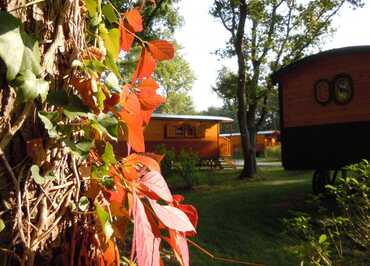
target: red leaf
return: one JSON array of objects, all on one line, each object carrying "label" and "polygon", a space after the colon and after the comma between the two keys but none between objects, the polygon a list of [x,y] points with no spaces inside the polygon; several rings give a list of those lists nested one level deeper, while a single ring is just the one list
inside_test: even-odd
[{"label": "red leaf", "polygon": [[173,195],[173,198],[176,203],[179,203],[183,201],[184,200],[184,196],[178,194],[174,194],[176,195]]},{"label": "red leaf", "polygon": [[93,98],[94,91],[97,91],[96,86],[97,86],[97,82],[94,78],[85,80],[84,79],[80,79],[76,77],[73,77],[70,82],[78,91],[82,99],[82,101],[96,113],[100,112],[96,105]]},{"label": "red leaf", "polygon": [[145,150],[143,130],[143,122],[142,120],[140,104],[136,94],[132,93],[129,86],[125,85],[123,88],[121,93],[121,97],[120,101],[123,109],[119,113],[121,120],[125,122],[128,128],[128,142],[136,152],[144,152]]},{"label": "red leaf", "polygon": [[160,259],[159,246],[161,241],[160,237],[156,237],[152,231],[152,229],[147,217],[144,207],[142,203],[138,197],[134,195],[134,207],[133,211],[134,219],[134,245],[136,252],[138,266],[160,266]]},{"label": "red leaf", "polygon": [[120,95],[115,93],[114,92],[111,96],[111,97],[105,99],[104,102],[104,112],[108,112],[111,111],[114,106],[120,102]]},{"label": "red leaf", "polygon": [[[176,207],[178,208],[184,212],[188,217],[195,229],[196,227],[197,229],[198,221],[198,214],[197,210],[194,206],[185,204],[180,204]],[[186,236],[195,236],[196,233],[192,231],[193,232],[186,232]]]},{"label": "red leaf", "polygon": [[195,233],[195,229],[194,227],[185,213],[179,209],[171,206],[165,206],[159,205],[156,201],[149,199],[148,199],[155,213],[162,223],[169,228],[177,231],[184,232],[194,231]]},{"label": "red leaf", "polygon": [[108,240],[106,248],[103,251],[102,258],[107,266],[121,265],[120,264],[120,258],[118,250],[116,245],[112,240]]},{"label": "red leaf", "polygon": [[141,53],[141,55],[135,71],[133,75],[133,78],[132,83],[134,83],[137,79],[150,78],[152,75],[156,66],[156,62],[154,58],[152,56],[148,49],[144,48]]},{"label": "red leaf", "polygon": [[143,80],[140,85],[139,87],[140,91],[144,91],[148,90],[156,92],[155,91],[159,88],[159,84],[156,81],[151,78],[146,78],[148,79]]},{"label": "red leaf", "polygon": [[149,124],[150,121],[152,116],[153,110],[150,110],[146,111],[142,111],[141,114],[143,122],[143,123],[145,126]]},{"label": "red leaf", "polygon": [[129,51],[132,46],[135,37],[133,33],[134,31],[132,27],[125,21],[121,21],[119,26],[120,32],[120,48],[126,52],[130,52]]},{"label": "red leaf", "polygon": [[139,12],[138,9],[132,9],[125,13],[124,15],[127,20],[129,24],[135,32],[140,32],[143,30],[142,21],[142,17]]},{"label": "red leaf", "polygon": [[148,47],[152,55],[156,60],[161,60],[159,61],[165,60],[169,60],[173,58],[174,56],[175,50],[173,44],[170,43],[170,42],[163,40],[156,40],[148,42]]},{"label": "red leaf", "polygon": [[183,233],[174,231],[175,230],[169,230],[170,236],[170,240],[166,239],[167,241],[170,245],[173,250],[176,257],[182,266],[188,266],[189,264],[189,253],[188,249],[187,240]]},{"label": "red leaf", "polygon": [[139,91],[137,94],[141,105],[142,111],[142,118],[145,125],[149,123],[152,114],[154,110],[160,106],[161,104],[165,102],[165,98],[157,94],[156,91],[159,87],[159,86],[152,78],[148,78],[148,79],[143,80],[139,87]]},{"label": "red leaf", "polygon": [[149,152],[142,154],[153,159],[159,164],[162,160],[164,157],[164,155],[160,155],[152,153],[147,153]]},{"label": "red leaf", "polygon": [[166,182],[161,174],[157,171],[151,171],[143,176],[140,180],[140,183],[145,187],[156,194],[158,196],[164,200],[168,202],[172,202],[173,200],[172,195],[168,187]]}]

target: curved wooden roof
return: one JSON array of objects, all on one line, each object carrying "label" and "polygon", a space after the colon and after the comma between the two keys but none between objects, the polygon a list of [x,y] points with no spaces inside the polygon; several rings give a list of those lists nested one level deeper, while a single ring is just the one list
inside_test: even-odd
[{"label": "curved wooden roof", "polygon": [[233,122],[234,120],[228,117],[217,116],[197,115],[181,115],[167,114],[157,113],[153,113],[152,118],[156,119],[181,120],[192,120],[213,121],[217,121],[229,123]]},{"label": "curved wooden roof", "polygon": [[325,51],[305,57],[302,59],[283,67],[277,71],[272,75],[272,79],[274,83],[278,83],[280,77],[288,73],[298,67],[310,62],[314,61],[319,60],[323,57],[332,56],[344,55],[348,54],[359,53],[370,52],[370,45],[366,45],[364,46],[352,46],[333,49]]}]

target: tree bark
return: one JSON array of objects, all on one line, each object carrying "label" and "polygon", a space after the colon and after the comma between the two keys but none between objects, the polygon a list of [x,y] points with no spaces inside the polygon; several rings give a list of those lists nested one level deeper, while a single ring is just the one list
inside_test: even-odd
[{"label": "tree bark", "polygon": [[240,179],[251,178],[255,175],[256,170],[255,165],[253,158],[253,150],[250,139],[250,134],[248,128],[246,109],[246,67],[245,60],[243,52],[244,38],[245,25],[247,13],[247,5],[245,0],[240,1],[239,8],[240,15],[239,16],[239,23],[237,28],[237,32],[234,44],[237,57],[238,61],[238,84],[237,89],[238,111],[238,120],[240,128],[242,149],[243,154],[244,164],[243,169],[239,177]]}]

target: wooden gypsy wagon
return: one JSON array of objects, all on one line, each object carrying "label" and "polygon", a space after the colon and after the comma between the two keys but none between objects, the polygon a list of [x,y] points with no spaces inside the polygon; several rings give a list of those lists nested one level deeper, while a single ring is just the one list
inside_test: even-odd
[{"label": "wooden gypsy wagon", "polygon": [[211,167],[220,166],[220,159],[229,158],[232,154],[232,149],[230,140],[219,136],[221,123],[232,123],[233,119],[227,117],[192,115],[180,115],[160,114],[154,113],[151,120],[144,133],[146,149],[148,151],[155,151],[158,145],[163,145],[168,149],[172,149],[176,152],[183,150],[189,150],[195,152],[204,164]]},{"label": "wooden gypsy wagon", "polygon": [[285,169],[315,169],[313,181],[314,192],[321,192],[327,183],[334,183],[338,168],[370,157],[370,46],[357,46],[330,50],[309,56],[295,63],[289,65],[276,72],[273,76],[273,81],[279,84],[279,89],[281,120],[282,161]]},{"label": "wooden gypsy wagon", "polygon": [[[256,135],[256,143],[255,148],[257,156],[265,155],[264,154],[264,153],[267,147],[272,147],[280,144],[280,132],[277,130],[268,130],[264,131],[258,131]],[[224,133],[219,136],[230,139],[232,147],[232,152],[233,156],[241,155],[242,151],[240,133]]]}]

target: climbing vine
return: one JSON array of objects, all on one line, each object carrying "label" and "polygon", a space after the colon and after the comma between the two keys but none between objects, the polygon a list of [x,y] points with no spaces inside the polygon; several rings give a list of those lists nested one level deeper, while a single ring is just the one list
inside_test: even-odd
[{"label": "climbing vine", "polygon": [[[1,172],[1,201],[0,239],[1,251],[8,255],[2,258],[4,265],[115,265],[121,264],[142,266],[163,264],[163,255],[170,250],[181,265],[189,265],[187,238],[195,235],[198,217],[197,211],[193,206],[182,203],[183,197],[179,195],[172,195],[161,173],[159,163],[163,156],[145,152],[144,136],[143,132],[154,110],[166,100],[156,92],[160,85],[152,78],[157,61],[173,59],[175,47],[167,40],[145,40],[139,35],[143,30],[141,11],[144,5],[156,5],[155,1],[142,1],[135,5],[129,1],[125,2],[126,12],[120,13],[109,1],[91,0],[35,1],[27,3],[20,1],[0,1],[0,76],[1,98],[0,138]],[[136,58],[135,64],[130,67],[129,59]]]}]

